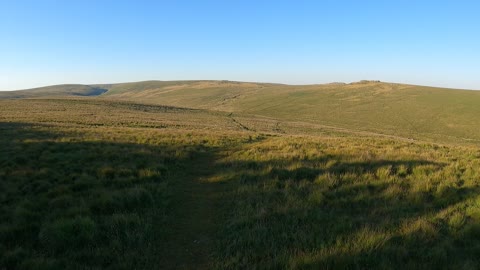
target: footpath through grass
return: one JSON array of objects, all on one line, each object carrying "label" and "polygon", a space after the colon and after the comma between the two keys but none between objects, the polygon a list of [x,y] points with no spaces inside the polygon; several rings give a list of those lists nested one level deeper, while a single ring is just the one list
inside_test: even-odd
[{"label": "footpath through grass", "polygon": [[[476,147],[463,147],[414,142],[370,135],[330,133],[313,136],[241,131],[229,121],[221,121],[220,116],[194,111],[152,108],[116,104],[35,101],[25,103],[24,113],[15,113],[0,106],[0,192],[0,269],[397,269],[479,269],[480,264],[480,150]],[[83,108],[112,112],[104,118],[85,117]],[[38,113],[30,109],[32,103],[44,108]]]},{"label": "footpath through grass", "polygon": [[159,268],[166,269],[212,269],[212,253],[215,248],[217,234],[224,222],[225,212],[224,200],[222,196],[226,193],[227,187],[224,183],[217,183],[210,180],[215,173],[215,149],[206,149],[201,152],[195,153],[191,160],[185,164],[186,171],[180,172],[178,176],[172,183],[170,192],[175,193],[166,214],[170,217],[165,225],[168,231],[164,244],[165,249],[160,255],[163,259]]},{"label": "footpath through grass", "polygon": [[222,137],[209,140],[202,136],[193,138],[177,133],[165,133],[160,130],[145,134],[149,130],[72,128],[16,123],[1,123],[0,184],[0,269],[80,269],[91,268],[114,269],[175,269],[210,268],[215,235],[222,223],[222,208],[219,201],[223,186],[208,182],[208,177],[215,172],[213,166],[214,144],[221,143]]}]

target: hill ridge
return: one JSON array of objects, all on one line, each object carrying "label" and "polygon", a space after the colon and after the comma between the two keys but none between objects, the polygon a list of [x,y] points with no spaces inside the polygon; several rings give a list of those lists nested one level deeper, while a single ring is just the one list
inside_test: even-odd
[{"label": "hill ridge", "polygon": [[364,81],[351,84],[290,85],[266,83],[206,80],[194,80],[190,81],[150,81],[116,84],[78,85],[73,84],[10,92],[0,92],[0,98],[91,98],[114,101],[121,101],[208,110],[261,116],[274,118],[280,121],[294,121],[305,122],[380,133],[416,139],[450,141],[460,138],[476,141],[480,141],[480,132],[476,127],[480,118],[480,91],[462,90],[373,81]]}]

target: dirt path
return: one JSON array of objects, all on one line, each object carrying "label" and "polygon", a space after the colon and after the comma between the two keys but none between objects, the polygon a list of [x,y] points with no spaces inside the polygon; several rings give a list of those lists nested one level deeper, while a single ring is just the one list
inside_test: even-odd
[{"label": "dirt path", "polygon": [[161,269],[211,269],[211,256],[215,243],[214,238],[219,226],[222,224],[222,205],[221,198],[225,188],[224,184],[208,182],[208,178],[213,174],[215,163],[215,153],[213,151],[205,153],[197,154],[187,165],[185,170],[180,177],[172,180],[171,190],[173,199],[171,203],[172,207],[168,213],[168,220],[167,227],[169,231],[166,241],[164,244],[165,252],[162,252]]}]

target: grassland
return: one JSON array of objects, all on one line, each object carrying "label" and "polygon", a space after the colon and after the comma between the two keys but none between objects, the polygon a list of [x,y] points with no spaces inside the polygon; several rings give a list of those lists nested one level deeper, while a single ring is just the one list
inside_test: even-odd
[{"label": "grassland", "polygon": [[[251,97],[238,97],[240,101],[204,110],[211,105],[205,97],[201,106],[185,102],[183,108],[172,99],[150,100],[150,104],[163,101],[170,106],[148,105],[102,95],[96,98],[0,100],[0,269],[340,269],[476,269],[480,267],[480,172],[480,151],[474,140],[468,145],[461,141],[436,143],[421,135],[422,141],[371,132],[369,128],[322,125],[323,121],[302,121],[301,111],[309,111],[306,105],[290,116],[282,115],[288,104],[279,104],[276,108],[234,109]],[[298,94],[297,104],[301,104],[302,94],[325,96],[329,88],[281,92],[282,85],[252,85],[250,91],[274,91],[277,96]],[[179,88],[163,95],[187,95],[199,90]],[[460,92],[460,96],[474,101],[474,93]],[[356,85],[351,90],[352,99],[362,86]],[[439,97],[438,104],[451,101]],[[398,93],[387,89],[387,96]]]},{"label": "grassland", "polygon": [[63,95],[71,97],[77,95],[91,96],[95,95],[104,100],[122,100],[128,102],[133,102],[211,110],[232,113],[238,116],[261,117],[278,120],[279,125],[283,125],[284,121],[305,123],[394,136],[414,139],[449,143],[478,145],[480,141],[480,132],[476,125],[480,116],[480,92],[370,81],[347,84],[301,85],[290,85],[259,83],[250,83],[226,81],[147,81],[141,82],[105,85],[82,86],[78,85],[56,86],[31,90],[0,93],[0,98],[11,98],[18,97],[41,98]]},{"label": "grassland", "polygon": [[36,98],[48,97],[50,98],[54,97],[81,96],[97,96],[107,92],[109,85],[98,85],[96,86],[72,84],[66,85],[59,85],[43,87],[32,89],[27,90],[11,91],[0,91],[0,99]]},{"label": "grassland", "polygon": [[[168,105],[208,109],[263,116],[279,119],[283,121],[300,121],[392,135],[423,140],[431,140],[447,142],[480,143],[480,131],[475,127],[480,115],[480,92],[376,82],[365,82],[349,84],[336,84],[297,86],[285,85],[224,82],[208,82],[177,82],[173,85],[140,84],[139,90],[133,85],[113,87],[103,97],[110,99],[121,99]],[[124,89],[135,89],[128,92]]]}]

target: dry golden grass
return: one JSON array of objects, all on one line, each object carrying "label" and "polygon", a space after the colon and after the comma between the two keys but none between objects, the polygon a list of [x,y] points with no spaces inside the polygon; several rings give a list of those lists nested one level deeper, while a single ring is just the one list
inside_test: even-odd
[{"label": "dry golden grass", "polygon": [[477,147],[433,143],[296,121],[286,121],[268,117],[93,99],[58,99],[54,100],[12,100],[0,102],[0,268],[11,269],[101,268],[126,269],[199,269],[293,269],[396,269],[399,265],[407,269],[474,269],[480,267],[480,217],[479,182],[480,152]]}]

